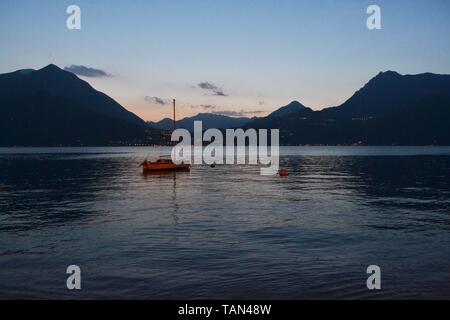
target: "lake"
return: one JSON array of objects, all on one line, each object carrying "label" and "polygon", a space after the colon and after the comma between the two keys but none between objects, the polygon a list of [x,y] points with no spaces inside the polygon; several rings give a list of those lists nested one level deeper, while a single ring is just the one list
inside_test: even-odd
[{"label": "lake", "polygon": [[[280,163],[289,173],[288,177],[260,176],[259,166],[241,165],[193,166],[190,172],[143,176],[138,164],[148,155],[169,154],[168,148],[0,148],[0,298],[125,299],[409,299],[450,298],[450,147],[282,147]],[[82,291],[69,291],[66,287],[66,267],[74,264],[81,267]],[[368,290],[366,267],[377,264],[381,269],[381,290]]]}]

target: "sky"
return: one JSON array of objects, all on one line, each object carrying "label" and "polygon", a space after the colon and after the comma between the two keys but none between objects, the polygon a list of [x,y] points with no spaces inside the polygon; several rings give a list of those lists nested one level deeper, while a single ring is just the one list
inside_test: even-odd
[{"label": "sky", "polygon": [[[450,74],[450,0],[371,1],[343,0],[177,0],[59,0],[0,0],[0,73],[30,68],[39,69],[51,63],[76,73],[98,90],[104,92],[145,120],[157,120],[171,116],[170,100],[177,98],[177,118],[191,116],[201,112],[211,112],[237,116],[263,116],[295,99],[314,110],[341,104],[380,71],[393,70],[403,74],[413,74],[427,72]],[[366,25],[367,6],[377,4],[381,10],[381,30],[369,30]],[[67,7],[74,4],[81,8],[81,30],[70,30],[66,27]]]}]

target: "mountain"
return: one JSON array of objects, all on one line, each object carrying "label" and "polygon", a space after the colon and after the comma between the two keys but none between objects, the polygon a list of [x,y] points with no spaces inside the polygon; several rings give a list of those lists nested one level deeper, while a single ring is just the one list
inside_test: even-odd
[{"label": "mountain", "polygon": [[[240,118],[231,117],[223,115],[208,113],[199,113],[198,115],[191,117],[187,117],[183,119],[176,122],[176,128],[183,128],[193,132],[194,126],[194,121],[202,121],[202,127],[204,131],[210,128],[226,129],[227,128],[237,128],[242,126],[246,124],[251,118],[240,117]],[[172,130],[173,126],[173,119],[165,118],[158,122],[149,122],[149,126],[150,125],[155,128],[165,130]]]},{"label": "mountain", "polygon": [[381,72],[354,94],[346,101],[338,107],[325,109],[323,113],[331,116],[374,117],[384,115],[391,112],[407,108],[417,103],[426,96],[445,96],[450,94],[450,75],[442,75],[427,73],[412,75],[402,75],[393,71],[386,72]]},{"label": "mountain", "polygon": [[[206,130],[210,128],[226,129],[229,128],[238,128],[256,122],[261,125],[266,121],[275,120],[275,119],[284,117],[299,111],[313,111],[297,101],[293,101],[285,106],[281,107],[267,116],[262,118],[254,117],[255,118],[238,117],[231,117],[223,115],[208,113],[201,113],[195,116],[182,119],[177,121],[177,128],[184,128],[193,131],[194,121],[202,121],[203,129]],[[172,130],[173,126],[173,120],[169,118],[165,118],[157,122],[148,122],[149,125],[155,128],[163,130]]]},{"label": "mountain", "polygon": [[307,109],[306,107],[297,101],[293,101],[287,105],[280,108],[270,114],[265,118],[270,119],[275,119],[275,118],[287,116],[293,113]]},{"label": "mountain", "polygon": [[254,118],[243,125],[247,128],[278,128],[285,127],[283,121],[293,115],[297,117],[310,114],[314,111],[297,101],[292,101],[287,105],[279,108],[275,111],[265,117]]},{"label": "mountain", "polygon": [[150,126],[157,129],[164,130],[172,130],[173,128],[173,119],[167,118],[165,118],[157,122],[149,121],[146,123]]},{"label": "mountain", "polygon": [[450,145],[450,75],[440,75],[428,73],[413,75],[402,75],[396,72],[390,71],[380,73],[359,90],[340,106],[324,109],[320,111],[316,111],[306,108],[275,118],[266,117],[248,123],[245,128],[280,128],[280,139],[282,145],[315,144],[327,144],[334,145],[338,144],[399,145],[426,145],[431,144]]},{"label": "mountain", "polygon": [[54,65],[51,64],[37,71],[28,69],[0,75],[0,95],[8,94],[9,95],[34,95],[40,93],[44,93],[53,96],[70,99],[77,102],[81,107],[99,114],[105,115],[139,125],[145,125],[144,121],[132,113],[128,111],[107,95],[94,89],[86,82],[78,78],[75,74],[65,71]]},{"label": "mountain", "polygon": [[[450,145],[450,76],[427,73],[415,75],[402,75],[393,71],[379,73],[341,105],[316,111],[294,101],[263,118],[235,118],[222,115],[203,113],[177,121],[177,127],[192,130],[194,121],[203,120],[203,129],[216,128],[280,128],[280,144],[285,145],[312,144],[337,145],[365,144],[370,145]],[[39,70],[27,69],[0,75],[0,146],[57,146],[154,144],[167,143],[168,136],[160,131],[173,129],[172,119],[164,119],[156,123],[147,123],[123,107],[111,98],[95,89],[72,73],[63,70],[54,65],[49,65]]]},{"label": "mountain", "polygon": [[157,138],[158,130],[152,132],[144,121],[124,108],[110,97],[96,90],[72,73],[63,70],[52,64],[38,70],[27,69],[0,75],[0,146],[21,145],[25,146],[84,145],[137,144],[148,143]]}]

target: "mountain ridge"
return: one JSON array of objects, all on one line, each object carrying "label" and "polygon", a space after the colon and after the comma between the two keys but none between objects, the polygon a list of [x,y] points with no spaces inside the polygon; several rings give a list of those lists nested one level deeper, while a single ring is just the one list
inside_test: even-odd
[{"label": "mountain ridge", "polygon": [[[246,127],[265,128],[280,128],[280,139],[287,145],[310,144],[359,144],[380,145],[403,144],[407,145],[418,144],[433,144],[450,145],[450,114],[446,111],[450,110],[450,75],[443,75],[428,73],[424,73],[416,75],[402,75],[393,71],[380,73],[369,81],[341,105],[323,109],[318,111],[300,110],[281,118],[250,122]],[[428,136],[425,141],[422,136]],[[410,125],[415,122],[415,126]]]},{"label": "mountain ridge", "polygon": [[[202,129],[206,130],[210,128],[216,128],[220,129],[235,128],[239,127],[251,120],[251,118],[241,117],[231,117],[223,115],[211,113],[200,113],[196,115],[191,117],[186,117],[180,120],[177,120],[176,125],[177,128],[183,128],[193,132],[194,125],[194,121],[202,121]],[[156,122],[148,122],[148,124],[155,128],[163,130],[172,130],[173,126],[173,120],[169,118],[165,118],[161,120]]]},{"label": "mountain ridge", "polygon": [[[200,113],[193,117],[186,117],[177,121],[177,128],[185,128],[192,131],[194,120],[203,120],[203,130],[214,128],[222,129],[239,127],[260,129],[280,128],[280,143],[287,145],[310,144],[407,144],[450,144],[450,75],[427,73],[412,75],[402,75],[394,71],[385,71],[377,74],[339,106],[314,111],[295,100],[264,117],[256,118],[237,118],[211,113]],[[164,132],[172,130],[173,122],[169,118],[147,123],[112,99],[72,73],[51,64],[38,70],[24,69],[0,75],[0,146],[23,145],[43,146],[52,145],[115,145],[167,143]]]},{"label": "mountain ridge", "polygon": [[26,146],[89,145],[120,145],[150,143],[159,137],[157,132],[148,127],[144,121],[124,108],[112,98],[101,92],[94,89],[90,84],[71,73],[63,70],[52,64],[38,70],[24,69],[0,75],[0,146],[12,146],[17,145]]},{"label": "mountain ridge", "polygon": [[74,74],[59,68],[55,64],[50,64],[40,69],[23,73],[24,69],[9,73],[0,75],[0,94],[10,93],[17,94],[35,94],[39,92],[46,92],[57,97],[76,98],[80,105],[97,113],[125,120],[139,125],[144,126],[145,122],[137,116],[123,107],[112,98],[94,88],[87,82],[79,78]]}]

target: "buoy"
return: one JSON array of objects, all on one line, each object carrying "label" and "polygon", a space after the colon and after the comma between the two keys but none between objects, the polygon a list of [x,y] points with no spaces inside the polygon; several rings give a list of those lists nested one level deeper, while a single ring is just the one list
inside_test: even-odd
[{"label": "buoy", "polygon": [[280,169],[279,172],[279,176],[282,177],[287,177],[288,175],[288,173],[286,169]]}]

